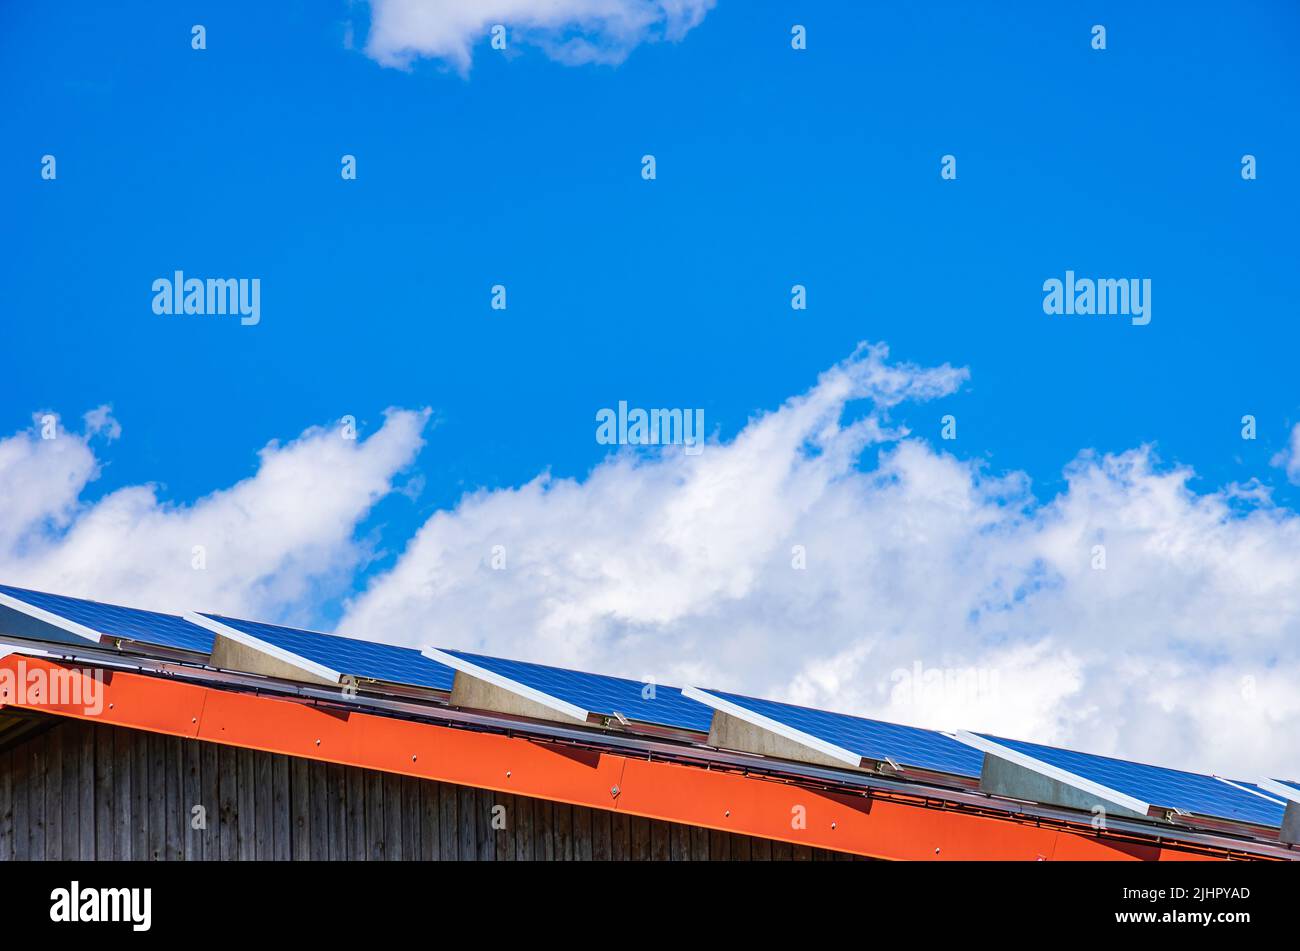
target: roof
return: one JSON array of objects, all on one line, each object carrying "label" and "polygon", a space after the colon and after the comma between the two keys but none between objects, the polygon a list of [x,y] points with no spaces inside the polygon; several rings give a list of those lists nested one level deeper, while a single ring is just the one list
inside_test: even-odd
[{"label": "roof", "polygon": [[[171,615],[0,585],[0,706],[24,707],[171,734],[473,785],[828,848],[892,858],[1209,857],[1300,858],[1293,835],[1300,823],[1295,781],[1278,777],[1221,778],[979,734],[935,731],[686,685],[677,687],[447,649],[419,650],[203,612]],[[83,702],[19,695],[22,678],[9,677],[21,663],[29,671],[81,671],[112,699],[92,710]],[[789,817],[799,808],[809,812],[802,828]]]}]

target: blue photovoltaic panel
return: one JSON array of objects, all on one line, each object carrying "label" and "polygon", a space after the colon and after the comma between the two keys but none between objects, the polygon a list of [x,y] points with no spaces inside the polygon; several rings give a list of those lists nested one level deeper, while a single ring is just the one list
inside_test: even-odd
[{"label": "blue photovoltaic panel", "polygon": [[715,691],[706,692],[781,724],[843,748],[866,759],[881,761],[889,759],[900,765],[974,778],[979,778],[983,758],[982,753],[935,731]]},{"label": "blue photovoltaic panel", "polygon": [[[1210,776],[1061,749],[1022,741],[986,736],[990,740],[1059,768],[1159,807],[1179,809],[1188,813],[1270,826],[1280,826],[1285,807],[1260,789],[1257,793],[1237,788]],[[1242,786],[1252,786],[1248,783],[1237,783]]]},{"label": "blue photovoltaic panel", "polygon": [[[209,632],[176,616],[0,585],[0,591],[20,601],[85,626],[106,635],[151,645],[167,647],[209,654],[214,636]],[[90,643],[74,635],[70,635],[79,643]]]},{"label": "blue photovoltaic panel", "polygon": [[682,695],[678,688],[655,684],[653,697],[642,696],[647,686],[644,682],[479,655],[462,651],[445,650],[450,654],[504,677],[592,712],[608,716],[616,711],[631,720],[652,724],[708,733],[713,710]]},{"label": "blue photovoltaic panel", "polygon": [[429,659],[414,649],[226,617],[214,614],[204,615],[243,633],[343,674],[360,678],[447,691],[451,689],[454,672],[443,665]]}]

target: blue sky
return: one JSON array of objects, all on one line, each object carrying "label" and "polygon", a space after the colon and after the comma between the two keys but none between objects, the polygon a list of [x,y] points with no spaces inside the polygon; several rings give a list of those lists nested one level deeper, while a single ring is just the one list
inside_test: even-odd
[{"label": "blue sky", "polygon": [[[11,97],[0,117],[0,197],[9,236],[2,264],[8,316],[1,366],[0,434],[18,433],[45,409],[71,420],[104,403],[124,428],[80,498],[86,505],[122,487],[157,482],[162,499],[181,506],[256,473],[258,448],[352,413],[373,434],[388,407],[430,408],[435,422],[413,467],[421,491],[384,497],[359,524],[383,554],[316,606],[323,618],[392,564],[420,524],[474,490],[519,486],[542,472],[581,479],[610,452],[593,439],[595,410],[615,405],[703,407],[708,431],[729,442],[756,413],[772,411],[866,341],[886,342],[896,360],[970,368],[970,379],[947,397],[897,407],[891,419],[936,442],[942,414],[957,416],[959,440],[941,447],[996,474],[1026,472],[1040,501],[1065,489],[1062,471],[1083,449],[1115,454],[1153,443],[1162,462],[1192,467],[1201,493],[1258,477],[1287,508],[1300,498],[1273,459],[1300,418],[1295,382],[1298,188],[1291,166],[1300,149],[1297,7],[1286,2],[1218,5],[1029,4],[997,16],[971,4],[719,3],[677,42],[640,42],[619,65],[567,65],[524,43],[505,56],[478,40],[468,75],[433,57],[390,69],[365,53],[371,9],[359,4],[18,4],[0,12],[0,68]],[[178,268],[191,275],[262,279],[260,325],[155,316],[150,283]],[[1071,268],[1081,275],[1152,279],[1152,323],[1044,316],[1042,282]],[[790,50],[790,24],[807,25],[808,50]],[[808,310],[790,310],[791,284],[808,286]],[[508,286],[508,310],[488,308],[492,284]],[[1258,156],[1259,180],[1241,180],[1242,154]],[[1107,50],[1089,48],[1091,24],[1107,25]],[[940,180],[941,155],[957,156],[958,180]],[[339,178],[342,154],[357,156],[358,180]],[[41,155],[57,157],[58,180],[40,180]],[[1239,438],[1244,413],[1258,417],[1258,440]],[[658,180],[640,179],[642,154],[656,155]],[[207,26],[207,50],[189,48],[193,23]]]}]

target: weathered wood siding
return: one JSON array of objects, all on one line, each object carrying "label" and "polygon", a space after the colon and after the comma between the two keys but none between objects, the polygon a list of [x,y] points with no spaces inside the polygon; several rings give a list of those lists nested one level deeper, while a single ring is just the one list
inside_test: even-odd
[{"label": "weathered wood siding", "polygon": [[[688,860],[851,859],[848,855],[587,808],[95,724],[67,720],[0,751],[0,860],[83,859],[168,860],[195,859],[450,860]],[[206,810],[206,828],[193,829],[194,806]],[[505,829],[493,828],[493,809],[504,807]]]}]

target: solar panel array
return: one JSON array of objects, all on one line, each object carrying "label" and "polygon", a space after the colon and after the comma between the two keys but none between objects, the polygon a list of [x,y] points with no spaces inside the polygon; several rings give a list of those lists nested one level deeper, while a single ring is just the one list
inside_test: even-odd
[{"label": "solar panel array", "polygon": [[445,650],[449,654],[528,687],[595,713],[611,717],[616,711],[631,720],[652,724],[708,733],[713,710],[684,696],[678,688],[506,659],[453,650]]},{"label": "solar panel array", "polygon": [[936,731],[716,691],[708,691],[713,695],[778,723],[840,747],[864,758],[878,761],[891,760],[900,765],[974,778],[979,778],[982,762],[982,753]]},{"label": "solar panel array", "polygon": [[1,585],[0,592],[26,604],[75,622],[105,635],[155,646],[167,647],[207,654],[211,649],[213,637],[211,633],[177,616]]},{"label": "solar panel array", "polygon": [[1022,741],[986,736],[985,738],[1031,757],[1159,807],[1174,808],[1190,813],[1269,826],[1280,826],[1285,806],[1247,782],[1237,784],[1254,790],[1240,789],[1215,777],[1068,750]]},{"label": "solar panel array", "polygon": [[[1252,784],[987,735],[989,741],[1159,807],[1264,826],[1280,826],[1286,805],[1279,796]],[[900,765],[973,778],[981,776],[983,752],[936,731],[711,690],[716,698],[869,760],[892,760]],[[445,652],[514,682],[595,713],[703,733],[710,730],[713,709],[686,696],[678,688],[459,651]],[[413,649],[206,613],[207,618],[308,661],[357,678],[448,691],[452,688],[455,671]],[[1,585],[0,594],[112,638],[206,654],[211,652],[214,633],[177,616]],[[78,644],[84,639],[38,621],[30,628]],[[19,608],[3,606],[13,626],[21,621]],[[1300,781],[1273,780],[1299,792]]]},{"label": "solar panel array", "polygon": [[387,644],[358,640],[339,636],[232,618],[214,614],[202,615],[257,639],[343,674],[359,678],[446,691],[451,689],[454,671],[423,656],[418,650]]}]

